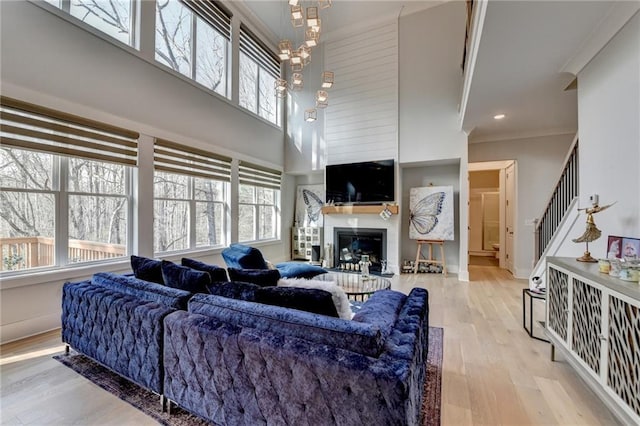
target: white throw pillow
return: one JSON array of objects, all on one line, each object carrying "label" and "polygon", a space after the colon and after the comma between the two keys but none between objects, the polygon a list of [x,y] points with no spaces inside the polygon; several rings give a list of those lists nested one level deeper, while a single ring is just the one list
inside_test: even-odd
[{"label": "white throw pillow", "polygon": [[336,310],[340,318],[350,320],[353,316],[348,298],[344,290],[333,281],[314,280],[310,279],[296,278],[284,278],[279,280],[277,285],[281,287],[293,287],[317,289],[323,290],[331,293]]}]

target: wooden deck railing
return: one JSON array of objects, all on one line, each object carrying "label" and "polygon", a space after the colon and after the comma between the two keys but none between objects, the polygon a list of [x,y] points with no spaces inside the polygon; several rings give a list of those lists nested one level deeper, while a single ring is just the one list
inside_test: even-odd
[{"label": "wooden deck railing", "polygon": [[[49,237],[16,237],[14,238],[0,238],[0,251],[1,257],[0,270],[18,270],[55,265],[55,252],[54,239]],[[122,245],[79,240],[68,240],[68,255],[69,263],[74,263],[126,256],[126,246]]]}]

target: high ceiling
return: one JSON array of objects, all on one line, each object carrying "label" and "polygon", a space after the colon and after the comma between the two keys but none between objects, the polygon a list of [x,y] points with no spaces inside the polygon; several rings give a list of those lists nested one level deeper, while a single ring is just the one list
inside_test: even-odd
[{"label": "high ceiling", "polygon": [[[574,75],[561,70],[575,56],[583,44],[604,18],[615,2],[599,1],[492,1],[488,4],[463,123],[463,129],[470,132],[470,142],[564,133],[571,133],[577,131],[577,90],[563,90],[575,79]],[[506,114],[504,119],[495,121],[494,116],[501,113]]]},{"label": "high ceiling", "polygon": [[[614,1],[571,0],[567,1],[494,1],[488,3],[468,98],[461,123],[462,129],[469,133],[470,142],[511,139],[523,137],[575,132],[577,128],[577,90],[564,90],[576,76],[563,70],[618,2]],[[340,36],[366,24],[412,13],[442,4],[444,1],[410,1],[334,0],[332,8],[325,11],[327,18],[323,22],[324,30],[328,37]],[[287,0],[250,0],[243,2],[255,17],[264,23],[274,39],[298,37],[289,23]],[[493,116],[500,113],[507,114],[503,120],[497,121]]]}]

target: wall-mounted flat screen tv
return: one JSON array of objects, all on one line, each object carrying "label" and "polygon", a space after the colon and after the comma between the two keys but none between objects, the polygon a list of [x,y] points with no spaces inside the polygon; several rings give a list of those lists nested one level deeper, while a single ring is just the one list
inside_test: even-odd
[{"label": "wall-mounted flat screen tv", "polygon": [[332,202],[336,204],[371,204],[390,203],[395,201],[395,180],[394,159],[388,160],[332,165],[326,166],[325,182],[327,202]]}]

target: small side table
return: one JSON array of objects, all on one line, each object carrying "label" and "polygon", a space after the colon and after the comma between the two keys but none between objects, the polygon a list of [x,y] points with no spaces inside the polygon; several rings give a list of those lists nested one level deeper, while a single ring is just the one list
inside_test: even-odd
[{"label": "small side table", "polygon": [[[535,336],[533,333],[533,299],[544,301],[542,302],[546,304],[545,295],[533,292],[528,288],[524,288],[522,294],[523,323],[523,327],[530,337],[535,339],[549,343],[547,339]],[[529,324],[527,329],[526,312],[526,299],[527,295],[529,298]],[[544,327],[544,322],[540,324]]]}]

